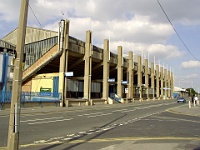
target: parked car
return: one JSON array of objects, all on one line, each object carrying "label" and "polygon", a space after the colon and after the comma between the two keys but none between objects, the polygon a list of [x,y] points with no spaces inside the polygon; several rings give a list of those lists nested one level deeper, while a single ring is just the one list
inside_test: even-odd
[{"label": "parked car", "polygon": [[186,103],[186,99],[183,97],[178,97],[177,99],[177,103],[182,102],[182,103]]}]

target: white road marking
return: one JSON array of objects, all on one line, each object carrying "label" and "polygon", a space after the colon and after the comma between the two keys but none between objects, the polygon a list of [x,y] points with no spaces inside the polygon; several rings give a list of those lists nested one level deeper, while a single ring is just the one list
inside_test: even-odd
[{"label": "white road marking", "polygon": [[29,123],[27,123],[31,125],[36,124],[43,124],[50,123],[59,122],[72,120],[74,118],[71,118],[67,119],[57,120],[49,121],[45,121],[39,122]]},{"label": "white road marking", "polygon": [[115,110],[111,112],[119,112],[129,110],[127,109],[122,109],[120,110]]},{"label": "white road marking", "polygon": [[47,120],[56,119],[60,119],[64,117],[52,117],[50,118],[43,118],[30,120],[21,121],[19,121],[24,123],[25,122],[31,122],[43,120]]},{"label": "white road marking", "polygon": [[106,113],[108,114],[103,114],[91,116],[86,117],[89,118],[99,117],[112,114],[114,113]]},{"label": "white road marking", "polygon": [[135,111],[135,109],[131,110],[122,111],[121,113],[123,113]]},{"label": "white road marking", "polygon": [[79,117],[84,116],[86,116],[98,114],[102,114],[104,112],[95,112],[97,113],[92,113],[86,114],[78,115]]}]

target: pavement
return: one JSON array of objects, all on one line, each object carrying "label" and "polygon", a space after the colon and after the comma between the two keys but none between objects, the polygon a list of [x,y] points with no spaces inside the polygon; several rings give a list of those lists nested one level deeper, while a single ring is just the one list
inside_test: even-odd
[{"label": "pavement", "polygon": [[191,104],[191,108],[189,108],[189,104],[187,103],[188,104],[180,105],[180,106],[168,109],[167,111],[170,112],[178,114],[188,115],[191,116],[195,116],[200,117],[200,105],[193,106],[195,105]]},{"label": "pavement", "polygon": [[[168,142],[160,140],[159,141],[155,140],[147,139],[146,142],[137,142],[137,140],[125,140],[120,142],[118,141],[111,143],[113,145],[108,145],[103,148],[97,150],[147,150],[175,150],[200,150],[200,139],[198,138],[187,142],[183,140],[181,143],[177,141],[178,142],[174,141],[173,143],[169,140]],[[180,104],[180,106],[174,107],[167,110],[166,111],[173,113],[185,115],[200,117],[200,106],[195,106],[192,104],[190,109],[188,104],[189,103],[185,104]],[[29,108],[21,109],[21,114],[27,114],[34,113],[32,114],[39,113],[46,113],[58,111],[66,111],[66,109],[66,108],[55,107],[52,109],[49,107],[46,107],[42,108]],[[21,147],[20,150],[27,150],[25,149],[35,150],[39,149],[41,150],[45,150],[46,148],[52,150],[58,150],[53,146],[54,145],[59,145],[59,143],[52,143],[53,145],[45,146],[44,145],[40,147],[37,146]],[[91,109],[95,107],[96,106],[89,106],[85,107],[68,107],[67,111],[75,110],[74,109],[78,110],[87,109]],[[10,111],[11,110],[7,109],[5,110],[0,110],[0,116],[2,116],[9,115]],[[100,107],[104,107],[105,109],[105,105],[101,105],[103,106],[97,106],[98,108]],[[6,150],[5,146],[4,148],[0,148],[0,150]],[[64,147],[66,145],[62,143]],[[94,145],[96,144],[94,143],[90,143]],[[86,148],[89,150],[90,148],[91,147]],[[95,146],[90,145],[93,147]]]},{"label": "pavement", "polygon": [[[45,107],[39,107],[25,108],[21,108],[21,110],[20,114],[30,114],[43,113],[58,112],[65,111],[79,110],[77,111],[93,109],[95,107],[99,108],[101,107],[103,108],[110,107],[110,105],[105,105],[101,104],[103,105],[86,106],[68,107],[66,110],[66,107],[51,107],[53,106]],[[195,105],[191,104],[191,108],[189,108],[188,102],[187,104],[180,104],[180,106],[168,109],[167,111],[174,113],[187,115],[194,116],[200,116],[200,105],[193,106]],[[0,116],[10,115],[10,109],[2,109],[4,110],[0,110]],[[117,104],[115,106],[123,107],[125,105]]]}]

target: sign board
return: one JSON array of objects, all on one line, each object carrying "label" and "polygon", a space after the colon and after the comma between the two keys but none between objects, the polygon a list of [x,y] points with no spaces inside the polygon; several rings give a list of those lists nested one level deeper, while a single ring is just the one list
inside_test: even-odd
[{"label": "sign board", "polygon": [[112,82],[111,83],[115,82],[115,78],[110,78],[112,79],[108,79],[108,82]]},{"label": "sign board", "polygon": [[171,88],[164,87],[163,90],[170,90]]},{"label": "sign board", "polygon": [[51,96],[51,88],[40,88],[40,96]]},{"label": "sign board", "polygon": [[73,72],[65,72],[65,76],[68,77],[72,77],[73,76]]},{"label": "sign board", "polygon": [[128,88],[125,88],[125,92],[127,95],[128,92]]},{"label": "sign board", "polygon": [[0,54],[0,82],[3,82],[3,54]]},{"label": "sign board", "polygon": [[128,84],[128,81],[123,81],[120,83],[124,84]]}]

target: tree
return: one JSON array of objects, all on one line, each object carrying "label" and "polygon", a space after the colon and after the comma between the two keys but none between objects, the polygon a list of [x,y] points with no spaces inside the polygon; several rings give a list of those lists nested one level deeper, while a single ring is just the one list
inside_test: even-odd
[{"label": "tree", "polygon": [[189,96],[192,96],[197,94],[197,92],[192,88],[187,88],[186,91],[188,92]]}]

